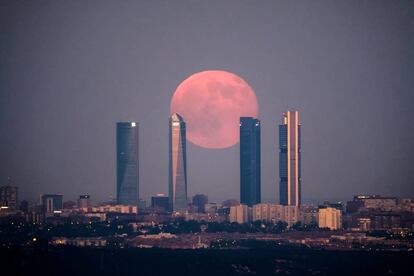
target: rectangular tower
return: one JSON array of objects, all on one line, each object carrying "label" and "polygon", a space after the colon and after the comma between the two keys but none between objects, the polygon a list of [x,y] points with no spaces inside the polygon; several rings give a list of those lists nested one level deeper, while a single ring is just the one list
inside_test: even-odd
[{"label": "rectangular tower", "polygon": [[0,207],[7,208],[11,210],[18,210],[18,187],[10,186],[4,186],[0,187]]},{"label": "rectangular tower", "polygon": [[182,117],[179,114],[175,113],[170,117],[169,124],[169,207],[171,211],[183,211],[187,210],[187,182],[186,137],[186,125]]},{"label": "rectangular tower", "polygon": [[258,119],[250,117],[241,117],[240,120],[240,203],[250,206],[261,202],[261,145],[260,141],[261,137],[260,132],[260,122]]},{"label": "rectangular tower", "polygon": [[290,205],[299,206],[301,202],[301,143],[300,126],[297,111],[289,111],[282,114],[282,123],[279,127],[279,174],[280,178],[279,186],[280,204],[285,205]]},{"label": "rectangular tower", "polygon": [[119,122],[117,125],[116,141],[117,145],[117,203],[125,205],[138,205],[139,193],[139,170],[138,147],[138,124],[135,122]]}]

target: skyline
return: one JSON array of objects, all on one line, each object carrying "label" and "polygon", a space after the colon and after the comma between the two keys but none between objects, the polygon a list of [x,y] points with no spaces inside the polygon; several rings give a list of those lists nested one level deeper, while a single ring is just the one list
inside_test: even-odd
[{"label": "skyline", "polygon": [[[140,126],[140,135],[141,197],[148,199],[156,193],[167,193],[168,169],[168,130],[165,126],[174,91],[189,75],[206,70],[224,70],[232,72],[243,78],[256,93],[258,104],[258,116],[262,124],[262,200],[278,202],[278,146],[277,129],[281,112],[288,110],[299,110],[303,124],[302,159],[303,201],[343,200],[357,194],[376,194],[414,197],[412,166],[414,155],[414,112],[412,108],[414,80],[414,38],[411,34],[414,20],[414,4],[408,0],[395,3],[349,1],[345,3],[264,1],[261,5],[253,5],[247,1],[226,1],[222,3],[197,3],[186,1],[112,4],[95,2],[59,3],[47,2],[43,5],[5,1],[0,8],[0,32],[2,36],[0,56],[0,184],[18,186],[21,199],[37,200],[40,193],[63,193],[66,198],[76,199],[79,194],[91,194],[94,201],[102,201],[116,194],[116,163],[114,125],[119,121],[138,121]],[[188,194],[207,193],[213,202],[239,197],[238,145],[222,150],[203,149],[188,142]]]}]

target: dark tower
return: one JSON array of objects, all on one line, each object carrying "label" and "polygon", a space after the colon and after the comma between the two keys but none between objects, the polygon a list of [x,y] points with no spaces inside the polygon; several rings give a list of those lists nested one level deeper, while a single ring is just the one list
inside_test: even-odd
[{"label": "dark tower", "polygon": [[260,120],[250,117],[241,117],[240,120],[240,202],[249,206],[260,203],[261,201],[261,155],[260,132]]},{"label": "dark tower", "polygon": [[139,195],[139,171],[138,148],[138,124],[135,122],[118,122],[117,127],[116,141],[117,145],[117,203],[127,205],[138,205]]}]

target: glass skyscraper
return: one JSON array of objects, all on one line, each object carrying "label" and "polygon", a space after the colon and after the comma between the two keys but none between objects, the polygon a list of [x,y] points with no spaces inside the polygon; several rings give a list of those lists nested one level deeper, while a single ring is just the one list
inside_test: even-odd
[{"label": "glass skyscraper", "polygon": [[301,204],[301,137],[300,132],[301,130],[297,111],[289,111],[282,114],[282,124],[279,125],[279,175],[280,179],[279,186],[279,190],[280,204],[298,206]]},{"label": "glass skyscraper", "polygon": [[139,170],[138,147],[138,124],[135,122],[119,122],[117,125],[116,141],[117,145],[117,203],[127,205],[138,205],[139,195]]},{"label": "glass skyscraper", "polygon": [[261,202],[261,161],[260,120],[250,117],[241,117],[240,120],[240,202],[249,206],[257,204]]},{"label": "glass skyscraper", "polygon": [[178,113],[173,113],[169,120],[169,207],[171,211],[183,211],[187,209],[187,171],[186,148],[186,125],[183,118]]}]

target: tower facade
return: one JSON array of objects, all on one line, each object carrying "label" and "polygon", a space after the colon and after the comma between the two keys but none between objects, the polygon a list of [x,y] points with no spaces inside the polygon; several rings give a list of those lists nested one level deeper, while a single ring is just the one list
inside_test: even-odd
[{"label": "tower facade", "polygon": [[258,119],[250,117],[241,117],[240,120],[240,203],[250,206],[257,204],[261,202],[261,145],[260,141],[261,137],[260,130],[260,122]]},{"label": "tower facade", "polygon": [[125,205],[138,205],[139,195],[139,170],[138,147],[138,124],[135,122],[119,122],[117,125],[116,141],[117,145],[117,203]]},{"label": "tower facade", "polygon": [[186,148],[186,125],[183,118],[178,113],[173,113],[169,120],[169,207],[171,211],[183,211],[187,209],[187,171]]},{"label": "tower facade", "polygon": [[296,111],[289,111],[282,114],[282,124],[279,125],[279,188],[280,204],[285,205],[290,205],[299,206],[301,202],[301,127],[299,123],[298,112]]}]

